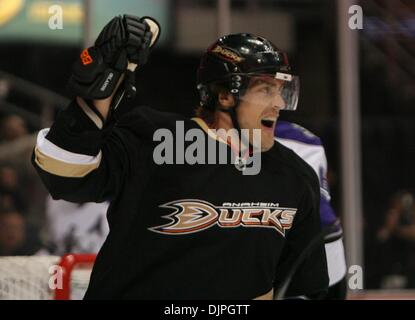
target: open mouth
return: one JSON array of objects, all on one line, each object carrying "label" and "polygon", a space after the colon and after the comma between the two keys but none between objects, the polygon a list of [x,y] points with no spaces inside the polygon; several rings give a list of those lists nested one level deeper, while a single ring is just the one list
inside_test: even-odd
[{"label": "open mouth", "polygon": [[262,125],[266,127],[271,129],[271,127],[272,129],[276,121],[275,119],[262,119],[261,122]]}]

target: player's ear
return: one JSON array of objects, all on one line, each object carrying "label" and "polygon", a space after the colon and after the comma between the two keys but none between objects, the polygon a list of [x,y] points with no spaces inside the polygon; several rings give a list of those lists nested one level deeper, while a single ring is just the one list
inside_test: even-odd
[{"label": "player's ear", "polygon": [[233,95],[230,92],[226,91],[220,91],[218,95],[218,102],[220,106],[226,108],[230,108],[234,106],[235,104],[235,99]]}]

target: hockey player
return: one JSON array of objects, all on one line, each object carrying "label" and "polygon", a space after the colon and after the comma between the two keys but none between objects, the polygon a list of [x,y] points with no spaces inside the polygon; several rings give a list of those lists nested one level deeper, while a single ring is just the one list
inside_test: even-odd
[{"label": "hockey player", "polygon": [[106,218],[106,214],[108,207],[108,202],[96,203],[92,202],[88,203],[75,203],[62,200],[53,200],[49,195],[46,200],[47,232],[47,245],[37,254],[49,254],[62,256],[69,253],[98,253],[109,232]]},{"label": "hockey player", "polygon": [[[131,16],[115,17],[102,31],[94,46],[84,51],[75,66],[69,85],[77,97],[57,118],[51,128],[40,131],[33,155],[33,163],[53,198],[79,202],[111,200],[107,216],[110,232],[96,260],[85,299],[272,299],[274,289],[285,279],[293,263],[310,241],[320,235],[318,178],[310,167],[293,152],[274,140],[275,125],[280,109],[295,109],[298,98],[298,79],[293,75],[286,55],[266,39],[248,34],[227,35],[211,45],[202,58],[198,73],[198,87],[201,98],[200,118],[188,119],[176,114],[159,112],[145,106],[133,108],[118,120],[115,108],[125,89],[132,95],[134,90],[131,63],[142,67],[147,61],[154,38],[151,20]],[[200,132],[204,138],[224,147],[229,155],[236,151],[208,129],[256,129],[261,131],[261,171],[255,175],[243,175],[233,163],[188,164],[157,164],[154,160],[154,150],[158,146],[153,136],[159,128],[175,132],[179,121],[183,124],[185,132]],[[328,278],[323,240],[301,265],[287,292],[288,296],[322,297],[327,290]],[[171,148],[191,145],[189,141],[179,141],[179,135],[172,135]],[[255,142],[249,134],[251,147]]]},{"label": "hockey player", "polygon": [[342,241],[342,228],[340,222],[333,209],[330,202],[331,199],[327,181],[327,161],[325,151],[320,138],[315,135],[306,129],[296,124],[285,121],[279,120],[276,127],[275,134],[277,141],[294,151],[314,169],[319,178],[320,184],[320,214],[322,227],[325,229],[325,246],[328,266],[327,264],[329,276],[329,289],[326,298],[331,299],[345,299],[347,291],[346,284],[346,266],[343,242]]}]

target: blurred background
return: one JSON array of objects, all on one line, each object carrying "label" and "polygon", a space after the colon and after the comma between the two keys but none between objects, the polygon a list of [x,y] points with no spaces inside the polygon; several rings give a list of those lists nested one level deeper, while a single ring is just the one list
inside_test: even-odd
[{"label": "blurred background", "polygon": [[[196,72],[201,54],[220,35],[231,32],[249,32],[264,36],[289,53],[291,63],[301,79],[301,95],[298,111],[283,113],[282,118],[298,123],[321,137],[325,147],[329,165],[328,180],[332,197],[332,203],[344,226],[348,264],[363,266],[364,290],[385,290],[402,293],[415,288],[415,11],[415,0],[198,0],[89,0],[46,1],[42,0],[0,0],[0,255],[62,254],[69,252],[90,252],[96,250],[105,237],[105,205],[87,210],[84,205],[72,205],[50,199],[30,163],[30,157],[38,129],[49,126],[58,111],[66,106],[70,98],[65,88],[73,62],[84,47],[91,44],[101,29],[114,15],[126,13],[152,16],[161,23],[162,36],[149,61],[138,74],[138,93],[135,103],[191,116],[198,103]],[[362,7],[362,29],[350,30],[347,20],[353,15],[347,11],[353,4]],[[85,212],[94,211],[94,217],[85,230],[76,230],[76,224],[63,214],[70,213],[74,221]],[[50,11],[52,5],[59,5],[63,15],[62,29],[50,29],[49,22],[55,11]],[[76,243],[77,233],[96,234],[89,244]],[[57,233],[59,221],[65,221],[67,228]]]}]

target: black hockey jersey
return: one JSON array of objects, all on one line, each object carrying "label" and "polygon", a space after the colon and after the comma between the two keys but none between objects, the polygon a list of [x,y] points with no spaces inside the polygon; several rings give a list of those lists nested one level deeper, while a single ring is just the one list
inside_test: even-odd
[{"label": "black hockey jersey", "polygon": [[[175,133],[171,143],[178,151],[177,123],[184,124],[184,133],[191,129],[206,129],[206,124],[200,119],[188,119],[179,115],[160,112],[148,107],[134,108],[117,121],[101,130],[102,123],[82,106],[73,101],[67,109],[61,112],[51,128],[40,130],[32,161],[53,198],[77,202],[93,202],[112,201],[107,214],[110,232],[96,260],[85,299],[252,299],[266,293],[284,281],[296,260],[306,247],[320,232],[319,204],[320,194],[318,180],[313,170],[292,151],[276,142],[270,150],[261,154],[261,171],[256,175],[244,175],[232,164],[193,164],[177,161],[181,156],[175,153],[175,164],[156,164],[154,152],[160,142],[155,137],[156,129],[163,128]],[[322,240],[318,247],[309,253],[294,275],[287,296],[318,295],[327,289],[328,279],[324,248]],[[211,135],[203,131],[204,139],[215,139]],[[186,140],[184,148],[191,143]],[[227,152],[233,152],[227,145]]]}]

